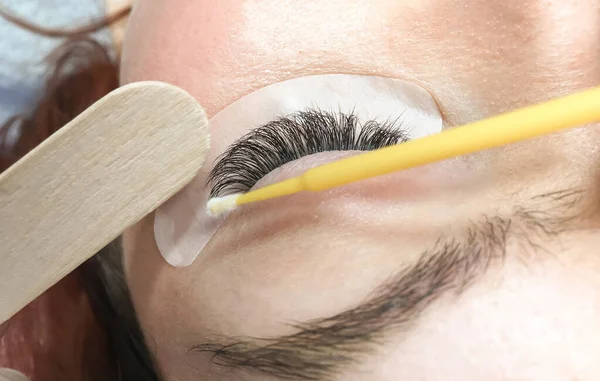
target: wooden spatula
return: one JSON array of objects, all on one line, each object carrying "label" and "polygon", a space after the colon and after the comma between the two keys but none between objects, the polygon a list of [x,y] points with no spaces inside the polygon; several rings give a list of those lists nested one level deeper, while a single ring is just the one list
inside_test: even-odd
[{"label": "wooden spatula", "polygon": [[6,171],[0,175],[0,324],[6,320],[119,235],[125,229],[147,215],[192,180],[204,163],[210,141],[207,118],[201,106],[188,94],[179,88],[159,82],[141,82],[122,87],[106,96],[52,136]]}]

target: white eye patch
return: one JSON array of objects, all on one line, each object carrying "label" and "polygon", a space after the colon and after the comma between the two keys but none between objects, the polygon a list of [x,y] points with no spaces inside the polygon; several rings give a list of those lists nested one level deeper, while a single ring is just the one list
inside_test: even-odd
[{"label": "white eye patch", "polygon": [[156,210],[154,228],[157,246],[164,259],[173,266],[182,267],[190,265],[198,256],[226,217],[213,218],[206,214],[206,204],[210,195],[210,186],[206,184],[213,162],[235,141],[250,131],[276,119],[309,109],[316,109],[356,115],[362,121],[376,120],[381,121],[401,119],[411,128],[406,132],[412,139],[440,132],[442,128],[442,119],[436,104],[427,91],[416,85],[397,79],[339,74],[304,77],[274,84],[254,92],[235,102],[210,119],[212,141],[205,167],[189,185]]}]

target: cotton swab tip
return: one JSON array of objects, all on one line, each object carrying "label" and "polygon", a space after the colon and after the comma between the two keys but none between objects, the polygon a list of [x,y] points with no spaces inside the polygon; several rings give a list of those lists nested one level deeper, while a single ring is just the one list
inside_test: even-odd
[{"label": "cotton swab tip", "polygon": [[237,201],[242,194],[233,194],[231,195],[221,197],[215,197],[210,199],[207,204],[207,214],[212,217],[217,217],[232,211],[238,207]]}]

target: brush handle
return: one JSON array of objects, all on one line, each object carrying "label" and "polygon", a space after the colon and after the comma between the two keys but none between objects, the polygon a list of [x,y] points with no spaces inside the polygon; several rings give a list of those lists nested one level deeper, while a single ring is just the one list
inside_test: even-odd
[{"label": "brush handle", "polygon": [[303,190],[319,191],[378,176],[488,149],[544,135],[568,128],[600,121],[600,87],[586,91],[508,113],[470,124],[444,131],[438,134],[365,153],[320,166],[306,171],[297,182]]},{"label": "brush handle", "polygon": [[528,139],[558,131],[563,129],[600,121],[600,87],[521,109],[467,125],[446,130],[440,133],[400,144],[364,153],[311,169],[300,176],[240,195],[236,203],[240,205],[296,193],[304,190],[319,191],[402,170],[407,169]]}]

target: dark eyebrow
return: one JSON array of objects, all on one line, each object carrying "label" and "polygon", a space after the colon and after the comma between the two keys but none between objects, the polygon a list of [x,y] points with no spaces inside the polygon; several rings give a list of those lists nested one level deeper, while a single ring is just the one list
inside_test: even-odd
[{"label": "dark eyebrow", "polygon": [[443,237],[437,240],[432,248],[422,253],[417,262],[405,268],[380,286],[365,300],[353,308],[333,316],[308,322],[291,324],[296,331],[292,334],[273,338],[236,338],[222,337],[217,340],[192,346],[189,353],[210,353],[212,363],[241,370],[253,370],[282,379],[297,380],[332,380],[341,370],[358,363],[361,357],[374,353],[385,341],[385,336],[390,332],[408,330],[418,317],[432,302],[449,293],[459,296],[472,281],[484,274],[493,263],[502,262],[506,255],[506,244],[509,237],[520,239],[536,249],[537,242],[549,236],[555,236],[565,230],[571,220],[582,216],[576,207],[582,198],[582,191],[569,189],[540,195],[530,200],[527,207],[516,207],[509,218],[483,217],[477,222],[472,222],[461,237]]}]

